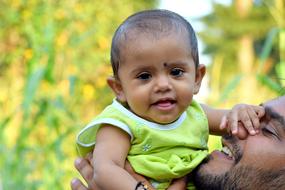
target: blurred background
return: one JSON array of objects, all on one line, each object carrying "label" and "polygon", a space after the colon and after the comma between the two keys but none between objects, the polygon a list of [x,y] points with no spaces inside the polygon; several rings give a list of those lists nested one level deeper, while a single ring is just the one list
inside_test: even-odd
[{"label": "blurred background", "polygon": [[[71,178],[78,175],[73,166],[73,162],[77,154],[75,148],[75,136],[78,131],[107,105],[111,102],[113,95],[107,86],[105,80],[107,76],[112,74],[109,62],[109,52],[112,35],[120,23],[129,15],[140,10],[154,8],[163,8],[175,11],[189,20],[193,25],[199,37],[201,62],[207,65],[207,75],[203,83],[203,88],[197,98],[202,102],[216,107],[227,108],[239,102],[258,104],[266,100],[285,94],[285,0],[203,0],[199,1],[189,0],[179,0],[175,1],[167,0],[158,1],[152,0],[137,1],[127,0],[116,1],[108,0],[62,0],[58,1],[50,0],[0,0],[0,150],[0,190],[35,189],[45,190],[50,189],[57,190],[68,189]],[[211,148],[219,147],[217,138],[211,138],[209,143]]]}]

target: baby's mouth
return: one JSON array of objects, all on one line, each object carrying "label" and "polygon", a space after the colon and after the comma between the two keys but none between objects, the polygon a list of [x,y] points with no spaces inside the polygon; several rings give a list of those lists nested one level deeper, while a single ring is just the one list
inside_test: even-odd
[{"label": "baby's mouth", "polygon": [[163,107],[167,107],[175,103],[177,101],[175,101],[171,99],[166,99],[164,100],[160,100],[154,103],[154,105],[157,105]]},{"label": "baby's mouth", "polygon": [[176,103],[177,102],[173,99],[166,98],[168,99],[161,99],[152,104],[152,106],[154,106],[160,110],[169,111],[174,108],[174,107]]}]

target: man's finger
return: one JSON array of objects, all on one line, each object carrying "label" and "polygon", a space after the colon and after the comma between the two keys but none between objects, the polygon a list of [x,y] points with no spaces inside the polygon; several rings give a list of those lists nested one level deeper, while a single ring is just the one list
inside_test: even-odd
[{"label": "man's finger", "polygon": [[74,190],[88,190],[88,189],[79,179],[75,178],[71,181],[71,185],[70,183],[71,187],[71,189]]},{"label": "man's finger", "polygon": [[93,160],[93,155],[91,151],[90,154],[89,152],[85,158],[86,158],[89,162],[93,167],[92,158]]},{"label": "man's finger", "polygon": [[77,158],[74,163],[74,164],[76,168],[85,180],[85,181],[89,182],[92,181],[93,175],[93,169],[89,162],[85,159],[81,158]]},{"label": "man's finger", "polygon": [[[99,189],[95,182],[93,178],[93,168],[91,164],[87,159],[81,158],[77,158],[74,163],[75,166],[78,171],[84,179],[88,184],[88,189],[93,190],[97,190]],[[86,188],[85,185],[84,187]]]}]

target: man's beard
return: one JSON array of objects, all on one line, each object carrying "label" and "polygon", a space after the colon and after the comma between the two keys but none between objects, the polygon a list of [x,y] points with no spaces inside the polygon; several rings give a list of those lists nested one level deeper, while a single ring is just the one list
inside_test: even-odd
[{"label": "man's beard", "polygon": [[214,174],[205,174],[199,172],[199,169],[194,176],[194,184],[198,190],[258,190],[278,190],[285,189],[285,169],[276,171],[272,170],[264,170],[249,166],[236,166],[227,172],[223,174],[215,176]]},{"label": "man's beard", "polygon": [[[237,189],[235,184],[237,181],[230,182],[230,179],[233,179],[232,174],[236,175],[237,173],[239,176],[239,172],[236,173],[235,168],[235,167],[224,173],[219,175],[215,174],[207,173],[207,172],[203,170],[203,165],[206,164],[212,159],[210,154],[201,164],[200,164],[194,172],[194,183],[197,188],[197,189],[214,190],[228,189],[235,190]],[[234,161],[234,166],[236,166],[241,159],[242,157],[242,151],[238,145],[237,142],[236,138],[230,135],[226,135],[228,136],[224,136],[224,137],[227,141],[231,143],[232,147],[232,150],[235,162]]]},{"label": "man's beard", "polygon": [[278,171],[270,170],[270,171],[255,167],[238,164],[242,157],[242,151],[238,145],[235,137],[227,136],[225,139],[231,143],[235,162],[232,168],[228,171],[222,174],[212,174],[208,172],[203,169],[203,165],[211,160],[211,156],[205,159],[202,164],[193,171],[194,181],[195,186],[199,190],[256,190],[254,189],[263,190],[276,190],[285,189],[285,170],[276,170]]},{"label": "man's beard", "polygon": [[236,181],[231,181],[232,177],[231,174],[235,174],[235,172],[233,169],[223,174],[218,175],[201,172],[198,167],[196,171],[194,171],[194,181],[195,187],[199,190],[227,190],[225,189],[235,190],[239,189],[236,183],[238,182]]}]

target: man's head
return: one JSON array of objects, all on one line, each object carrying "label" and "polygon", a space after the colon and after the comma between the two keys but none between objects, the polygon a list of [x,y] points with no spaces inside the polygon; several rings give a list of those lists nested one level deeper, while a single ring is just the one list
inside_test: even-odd
[{"label": "man's head", "polygon": [[119,26],[114,35],[112,40],[111,55],[111,60],[114,76],[114,77],[118,77],[118,70],[124,59],[128,54],[128,49],[129,43],[133,43],[139,37],[158,39],[165,35],[169,35],[175,33],[178,35],[182,31],[186,33],[186,37],[185,41],[188,43],[189,51],[191,54],[197,69],[199,62],[197,39],[195,33],[190,23],[181,16],[173,12],[166,10],[146,10],[134,14],[129,17]]},{"label": "man's head", "polygon": [[198,189],[278,189],[285,189],[285,96],[268,102],[264,104],[266,111],[265,115],[261,121],[261,128],[259,134],[252,136],[248,136],[245,140],[240,140],[235,137],[229,135],[223,137],[223,143],[224,147],[221,152],[219,151],[214,151],[205,162],[196,170],[195,183]]}]

